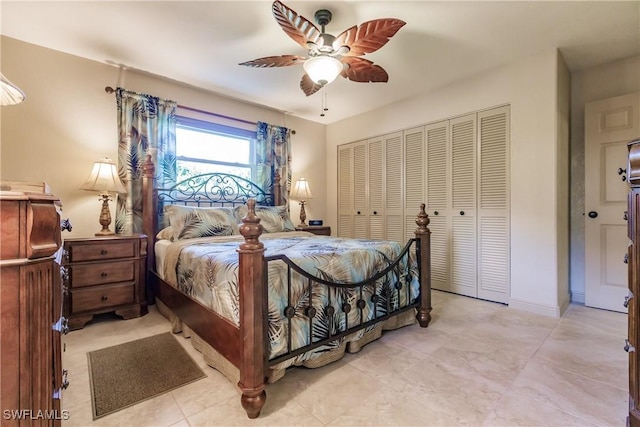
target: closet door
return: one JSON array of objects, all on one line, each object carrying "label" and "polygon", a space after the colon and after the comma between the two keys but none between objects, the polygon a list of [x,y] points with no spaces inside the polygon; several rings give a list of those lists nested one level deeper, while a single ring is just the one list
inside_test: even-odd
[{"label": "closet door", "polygon": [[[407,242],[404,236],[403,205],[404,205],[403,188],[403,174],[404,170],[403,165],[403,155],[402,132],[398,132],[384,136],[384,147],[385,151],[384,172],[385,176],[384,183],[384,217],[385,239],[395,241],[403,244]],[[414,216],[418,214],[418,208],[416,208]]]},{"label": "closet door", "polygon": [[367,168],[368,207],[366,213],[368,220],[368,231],[367,238],[374,239],[383,240],[385,236],[384,199],[384,180],[385,176],[384,161],[384,142],[382,137],[379,137],[368,140],[367,145]]},{"label": "closet door", "polygon": [[404,225],[405,232],[403,242],[415,237],[415,229],[418,227],[415,221],[418,213],[420,204],[425,202],[425,160],[426,156],[425,147],[425,128],[422,126],[413,129],[405,130],[403,134],[402,148],[404,153],[404,206]]},{"label": "closet door", "polygon": [[430,218],[431,242],[432,288],[451,292],[451,277],[450,273],[451,265],[451,222],[450,189],[451,185],[450,138],[449,121],[444,121],[425,126],[426,146],[426,165],[427,169],[426,178],[426,211]]},{"label": "closet door", "polygon": [[476,232],[476,113],[450,120],[451,144],[451,268],[451,291],[463,295],[477,297],[477,260],[476,253],[477,249]]},{"label": "closet door", "polygon": [[509,154],[509,107],[502,107],[478,113],[479,156],[477,165],[479,169],[478,178],[478,208],[477,212],[478,222],[478,298],[507,303],[510,292],[510,276],[509,194],[508,164]]},{"label": "closet door", "polygon": [[368,238],[368,217],[367,213],[368,209],[367,178],[368,175],[367,170],[367,141],[362,141],[353,144],[353,208],[352,212],[353,218],[353,238]]},{"label": "closet door", "polygon": [[342,237],[353,238],[353,154],[353,144],[338,146],[338,219],[337,236]]}]

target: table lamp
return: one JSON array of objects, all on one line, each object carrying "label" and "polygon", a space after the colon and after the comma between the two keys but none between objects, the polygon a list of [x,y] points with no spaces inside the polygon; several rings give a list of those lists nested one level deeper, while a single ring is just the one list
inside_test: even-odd
[{"label": "table lamp", "polygon": [[299,200],[300,208],[300,223],[298,227],[307,227],[307,224],[305,223],[306,217],[305,206],[306,200],[311,199],[312,196],[307,179],[301,177],[296,183],[290,197],[293,199]]},{"label": "table lamp", "polygon": [[102,226],[102,230],[94,234],[97,236],[105,236],[116,234],[108,228],[111,222],[111,216],[108,203],[111,199],[110,192],[121,193],[126,193],[126,190],[122,184],[118,175],[115,163],[109,158],[104,157],[94,163],[93,168],[89,177],[79,189],[90,191],[97,191],[100,195],[100,199],[102,202],[102,207],[99,219],[99,222]]}]

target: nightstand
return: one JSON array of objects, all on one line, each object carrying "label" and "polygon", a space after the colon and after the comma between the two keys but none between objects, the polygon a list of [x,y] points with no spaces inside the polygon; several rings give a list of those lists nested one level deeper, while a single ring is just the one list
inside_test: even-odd
[{"label": "nightstand", "polygon": [[331,234],[331,227],[329,226],[309,226],[305,227],[296,227],[296,231],[305,231],[318,235],[323,235],[330,236]]},{"label": "nightstand", "polygon": [[83,328],[97,313],[113,312],[125,319],[142,316],[148,312],[145,291],[145,275],[147,236],[140,234],[133,235],[118,235],[99,237],[65,239],[63,257],[65,296],[65,314],[69,321],[69,328],[73,330]]}]

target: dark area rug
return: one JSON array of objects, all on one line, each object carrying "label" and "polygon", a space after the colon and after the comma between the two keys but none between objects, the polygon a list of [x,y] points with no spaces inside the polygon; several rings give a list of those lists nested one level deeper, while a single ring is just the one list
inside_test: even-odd
[{"label": "dark area rug", "polygon": [[168,332],[87,353],[88,359],[94,420],[172,390],[207,376],[171,334]]}]

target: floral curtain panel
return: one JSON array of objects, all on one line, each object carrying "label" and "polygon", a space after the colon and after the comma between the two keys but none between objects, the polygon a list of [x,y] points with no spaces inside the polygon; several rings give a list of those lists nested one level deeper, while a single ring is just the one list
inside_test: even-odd
[{"label": "floral curtain panel", "polygon": [[288,206],[289,200],[289,194],[291,186],[291,156],[290,137],[291,133],[289,128],[269,124],[262,122],[257,122],[257,142],[256,146],[257,164],[257,183],[264,191],[273,193],[276,172],[280,177],[281,194],[285,201],[275,201],[277,203]]},{"label": "floral curtain panel", "polygon": [[175,113],[177,105],[174,101],[164,100],[145,94],[138,94],[118,87],[116,91],[118,134],[118,173],[127,191],[126,198],[119,196],[116,211],[115,229],[117,233],[131,233],[142,232],[142,174],[147,155],[151,155],[155,166],[157,188],[166,188],[172,186],[176,179],[175,143],[176,126]]}]

